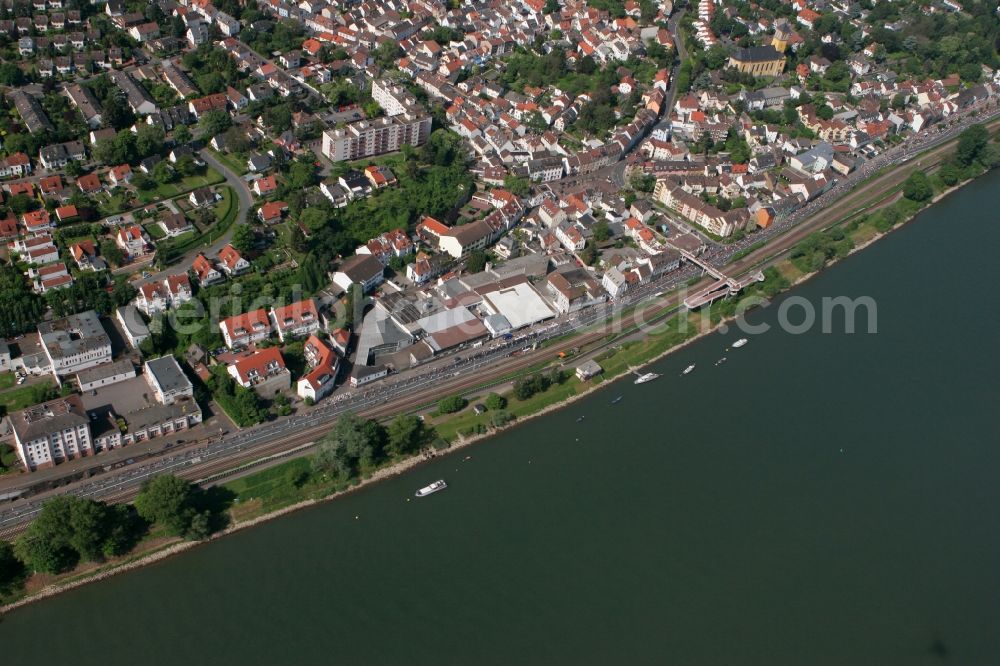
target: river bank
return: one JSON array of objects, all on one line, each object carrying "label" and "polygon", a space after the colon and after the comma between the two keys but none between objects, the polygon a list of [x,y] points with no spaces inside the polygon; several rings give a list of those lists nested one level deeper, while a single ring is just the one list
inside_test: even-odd
[{"label": "river bank", "polygon": [[[345,490],[340,490],[322,498],[306,499],[266,513],[239,521],[204,542],[178,542],[159,547],[153,552],[132,554],[126,562],[99,568],[93,575],[77,572],[68,574],[66,583],[57,582],[41,590],[1,608],[1,614],[34,602],[90,583],[161,561],[200,545],[267,522],[296,511],[335,499],[380,481],[400,475],[438,456],[438,454],[415,456],[384,467]],[[597,382],[578,385],[580,389],[561,401],[547,405],[536,411],[518,416],[516,420],[508,425],[470,436],[459,436],[443,454],[450,455],[465,448],[542,416],[561,410],[628,375],[630,366]],[[656,362],[714,332],[722,325],[731,321],[732,317],[724,317],[714,322],[710,318],[688,337],[664,350],[657,350],[635,363],[636,367]],[[892,227],[889,231],[881,232],[854,247],[846,256],[851,256],[911,221],[921,212],[929,209],[925,206]],[[806,282],[830,265],[838,264],[841,258],[834,259],[822,269],[797,276],[784,291]],[[956,185],[934,196],[928,207],[974,181],[974,179]],[[648,349],[654,346],[649,340],[636,344]],[[786,259],[776,263],[775,267],[792,263]],[[699,315],[699,325],[707,320]]]}]

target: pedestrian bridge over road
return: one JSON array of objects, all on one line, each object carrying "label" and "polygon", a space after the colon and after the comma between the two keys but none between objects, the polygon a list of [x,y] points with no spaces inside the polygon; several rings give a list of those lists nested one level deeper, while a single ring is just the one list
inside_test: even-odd
[{"label": "pedestrian bridge over road", "polygon": [[740,279],[732,278],[707,262],[700,259],[688,251],[681,250],[681,255],[688,261],[700,267],[703,271],[716,279],[713,283],[684,299],[684,306],[692,310],[703,306],[723,297],[735,295],[751,283],[764,281],[763,272],[758,271]]}]

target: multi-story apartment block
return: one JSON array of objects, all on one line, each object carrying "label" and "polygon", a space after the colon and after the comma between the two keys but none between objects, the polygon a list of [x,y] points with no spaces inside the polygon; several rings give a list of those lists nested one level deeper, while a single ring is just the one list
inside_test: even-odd
[{"label": "multi-story apartment block", "polygon": [[59,462],[94,453],[88,419],[79,396],[70,395],[33,406],[12,414],[10,420],[18,454],[26,469],[34,470],[40,467],[50,467]]},{"label": "multi-story apartment block", "polygon": [[406,112],[397,116],[358,121],[345,127],[325,131],[323,135],[322,151],[325,156],[334,162],[359,159],[399,150],[405,144],[419,146],[426,142],[431,130],[432,118],[427,114]]},{"label": "multi-story apartment block", "polygon": [[55,375],[66,375],[110,361],[112,357],[111,342],[95,311],[90,310],[61,319],[39,323],[38,330],[44,352]]},{"label": "multi-story apartment block", "polygon": [[384,111],[386,115],[391,117],[418,110],[417,99],[402,86],[385,79],[381,79],[372,83],[372,97]]}]

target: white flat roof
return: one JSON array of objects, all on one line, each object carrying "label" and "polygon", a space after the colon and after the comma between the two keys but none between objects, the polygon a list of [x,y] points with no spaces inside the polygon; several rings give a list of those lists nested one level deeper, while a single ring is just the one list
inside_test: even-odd
[{"label": "white flat roof", "polygon": [[457,307],[457,308],[442,310],[421,319],[416,322],[419,327],[429,334],[433,334],[453,327],[462,325],[472,320],[477,320],[476,316],[464,307]]},{"label": "white flat roof", "polygon": [[526,282],[499,290],[489,292],[483,295],[485,306],[494,314],[502,314],[509,322],[514,330],[554,317],[556,313],[534,288]]}]

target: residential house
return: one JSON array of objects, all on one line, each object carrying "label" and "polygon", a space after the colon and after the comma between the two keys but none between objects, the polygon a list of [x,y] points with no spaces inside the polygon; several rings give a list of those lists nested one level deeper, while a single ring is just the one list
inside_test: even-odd
[{"label": "residential house", "polygon": [[266,224],[278,224],[282,219],[282,214],[288,210],[287,202],[281,201],[275,202],[267,202],[262,205],[258,211],[258,217],[260,221]]},{"label": "residential house", "polygon": [[149,238],[140,226],[134,224],[127,227],[122,227],[117,230],[115,238],[116,245],[123,250],[130,259],[143,255],[149,242]]},{"label": "residential house", "polygon": [[136,307],[150,317],[163,312],[167,310],[169,306],[169,297],[165,285],[160,282],[150,282],[140,285],[135,303]]},{"label": "residential house", "polygon": [[168,213],[159,219],[157,224],[167,237],[175,237],[194,229],[192,223],[187,219],[183,213],[180,212],[176,213]]},{"label": "residential house", "polygon": [[208,206],[214,204],[218,199],[218,197],[210,188],[205,187],[196,189],[190,193],[188,199],[194,207],[198,208]]},{"label": "residential house", "polygon": [[267,196],[277,191],[277,181],[275,176],[265,176],[254,181],[253,190],[258,196],[263,197]]},{"label": "residential house", "polygon": [[338,269],[333,275],[333,282],[344,291],[349,291],[352,285],[357,284],[361,286],[363,292],[367,293],[383,282],[384,276],[384,266],[376,257],[369,255],[356,255],[343,261]]},{"label": "residential house", "polygon": [[218,257],[221,270],[230,277],[239,275],[250,269],[250,263],[230,244],[228,244],[220,250]]},{"label": "residential house", "polygon": [[220,322],[219,326],[228,348],[244,347],[269,337],[272,331],[270,321],[267,313],[263,308],[246,313],[230,317]]},{"label": "residential house", "polygon": [[247,357],[238,360],[227,368],[229,373],[237,383],[245,388],[251,389],[263,397],[272,397],[289,389],[291,384],[291,374],[287,368],[279,349],[275,347],[270,347],[258,351]]},{"label": "residential house", "polygon": [[269,314],[274,329],[283,343],[287,339],[305,337],[319,330],[320,322],[315,302],[311,298],[281,307],[272,307]]},{"label": "residential house", "polygon": [[224,280],[223,274],[215,268],[214,264],[210,261],[202,254],[198,254],[192,263],[192,270],[201,286],[208,286]]},{"label": "residential house", "polygon": [[131,181],[133,173],[130,164],[123,164],[111,168],[109,172],[109,180],[112,186],[122,186]]},{"label": "residential house", "polygon": [[297,394],[300,398],[317,402],[331,393],[335,388],[340,359],[331,347],[314,335],[310,335],[303,347],[304,354],[310,369],[297,383]]}]

